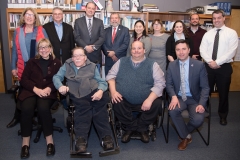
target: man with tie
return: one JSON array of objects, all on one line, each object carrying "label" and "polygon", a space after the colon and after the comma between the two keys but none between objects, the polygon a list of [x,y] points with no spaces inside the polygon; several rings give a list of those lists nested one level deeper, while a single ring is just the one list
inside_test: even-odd
[{"label": "man with tie", "polygon": [[[204,116],[205,108],[206,107],[210,89],[208,83],[208,79],[206,70],[204,64],[200,61],[193,59],[189,57],[190,50],[189,45],[186,40],[178,40],[175,44],[175,48],[176,54],[178,59],[172,62],[170,62],[167,70],[166,81],[166,90],[168,94],[171,99],[169,106],[169,113],[174,124],[179,134],[181,141],[178,146],[178,150],[185,150],[188,144],[192,142],[191,133],[192,131],[201,126],[204,120]],[[190,120],[186,125],[181,113],[184,110],[188,110],[190,118]]]},{"label": "man with tie", "polygon": [[238,45],[238,37],[237,33],[233,29],[226,27],[224,23],[225,19],[225,13],[221,10],[215,10],[212,14],[212,19],[214,28],[205,33],[200,46],[200,53],[205,62],[205,65],[208,73],[208,77],[210,89],[210,94],[214,91],[214,87],[215,83],[219,94],[219,103],[218,112],[220,119],[220,125],[227,125],[227,118],[229,107],[228,99],[229,87],[230,87],[232,70],[231,63],[236,52]]},{"label": "man with tie", "polygon": [[75,41],[78,47],[80,47],[84,48],[85,52],[87,55],[87,57],[91,62],[96,63],[102,64],[102,60],[101,47],[104,42],[105,37],[105,33],[103,23],[103,21],[99,19],[94,17],[95,12],[96,10],[96,6],[94,2],[88,2],[86,6],[85,14],[87,14],[85,16],[80,18],[75,21],[74,29],[74,33]]},{"label": "man with tie", "polygon": [[57,7],[54,7],[52,13],[53,21],[48,23],[44,25],[43,26],[47,33],[50,41],[53,47],[53,51],[56,57],[60,60],[62,64],[69,58],[71,57],[71,50],[75,47],[75,43],[73,34],[73,30],[72,26],[64,22],[63,21],[63,11],[61,8]]},{"label": "man with tie", "polygon": [[105,56],[105,74],[107,75],[108,72],[116,61],[122,57],[126,56],[127,50],[129,45],[130,37],[129,33],[129,29],[121,25],[120,24],[120,17],[118,13],[112,13],[110,17],[110,19],[111,27],[107,27],[109,28],[105,29],[106,37],[104,42],[102,46],[102,50]]}]

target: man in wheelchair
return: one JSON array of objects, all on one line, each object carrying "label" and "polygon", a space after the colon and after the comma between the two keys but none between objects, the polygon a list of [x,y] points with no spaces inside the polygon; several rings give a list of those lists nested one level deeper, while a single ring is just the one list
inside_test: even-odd
[{"label": "man in wheelchair", "polygon": [[[100,76],[98,69],[94,63],[90,62],[84,52],[84,49],[80,47],[77,47],[72,50],[72,58],[68,59],[60,69],[56,75],[54,75],[53,80],[55,86],[61,94],[65,95],[68,92],[74,106],[75,106],[74,123],[74,131],[76,139],[75,144],[75,150],[79,153],[83,153],[87,151],[88,134],[91,127],[91,123],[93,122],[99,136],[104,151],[114,149],[114,144],[113,140],[111,136],[111,129],[108,120],[108,115],[106,105],[110,100],[108,95],[105,91],[108,89],[107,82],[103,80]],[[66,82],[67,86],[63,86],[62,82],[66,77]]]},{"label": "man in wheelchair", "polygon": [[[145,143],[149,143],[149,136],[147,130],[149,125],[155,121],[159,113],[161,103],[161,99],[157,97],[162,96],[162,93],[165,86],[165,81],[164,74],[157,63],[144,56],[145,48],[143,43],[139,41],[134,41],[131,46],[131,57],[124,57],[116,62],[108,73],[106,80],[108,81],[113,105],[113,109],[116,116],[120,122],[124,124],[125,128],[124,127],[125,132],[122,137],[121,141],[125,143],[129,142],[132,135],[136,132],[140,133],[141,141]],[[142,112],[137,117],[133,115],[133,111]]]}]

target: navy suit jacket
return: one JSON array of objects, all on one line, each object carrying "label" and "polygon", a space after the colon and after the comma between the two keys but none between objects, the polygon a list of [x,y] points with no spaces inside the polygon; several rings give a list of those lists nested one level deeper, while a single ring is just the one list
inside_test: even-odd
[{"label": "navy suit jacket", "polygon": [[105,33],[103,23],[103,21],[97,18],[93,17],[93,22],[92,27],[91,38],[89,35],[88,29],[86,21],[86,16],[79,18],[75,21],[74,30],[74,35],[77,46],[84,48],[88,45],[95,45],[96,49],[97,49],[90,53],[86,53],[89,60],[94,63],[100,63],[101,65],[102,60],[101,47],[104,42],[105,37]]},{"label": "navy suit jacket", "polygon": [[[65,61],[71,57],[71,51],[74,47],[75,49],[75,43],[73,34],[73,30],[72,26],[62,21],[63,33],[61,41],[59,40],[55,26],[54,22],[50,22],[44,25],[43,26],[43,27],[46,31],[48,35],[50,41],[53,47],[53,51],[56,57],[60,60],[60,57],[62,58],[62,63],[63,65]],[[62,55],[60,56],[60,50],[62,50]]]},{"label": "navy suit jacket", "polygon": [[108,72],[111,68],[115,62],[113,61],[111,57],[108,57],[108,52],[106,51],[113,51],[115,52],[115,56],[119,59],[122,57],[126,56],[129,43],[130,39],[129,29],[121,25],[119,25],[117,29],[116,35],[113,44],[112,41],[112,27],[109,27],[105,29],[105,33],[106,37],[104,42],[102,46],[102,50],[105,56],[105,70],[107,74]]},{"label": "navy suit jacket", "polygon": [[[204,106],[202,107],[206,107],[206,103],[208,99],[210,89],[208,83],[208,78],[205,66],[203,62],[190,58],[189,63],[189,83],[190,91],[194,100],[198,102],[198,104]],[[178,95],[180,88],[181,79],[180,74],[179,60],[177,59],[176,61],[170,62],[167,70],[166,83],[166,89],[170,97],[174,96],[178,96]]]}]

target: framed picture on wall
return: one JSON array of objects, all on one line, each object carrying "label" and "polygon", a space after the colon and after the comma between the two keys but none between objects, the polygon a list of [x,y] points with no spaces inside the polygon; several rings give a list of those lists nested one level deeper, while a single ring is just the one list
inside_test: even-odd
[{"label": "framed picture on wall", "polygon": [[119,10],[122,11],[130,11],[131,7],[130,6],[131,2],[130,4],[130,0],[119,0]]}]

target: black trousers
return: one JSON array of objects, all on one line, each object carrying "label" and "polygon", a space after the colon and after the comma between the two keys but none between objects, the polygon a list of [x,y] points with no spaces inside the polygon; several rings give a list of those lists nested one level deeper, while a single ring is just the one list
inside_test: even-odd
[{"label": "black trousers", "polygon": [[50,135],[53,134],[53,124],[52,117],[50,109],[53,104],[56,101],[52,99],[44,99],[37,96],[33,96],[28,98],[27,98],[20,103],[21,105],[21,120],[20,118],[21,126],[21,133],[22,137],[26,137],[31,136],[32,128],[32,119],[34,115],[35,109],[36,108],[37,108],[38,116],[41,124],[43,128],[43,132],[45,137]]},{"label": "black trousers", "polygon": [[79,98],[78,98],[71,96],[70,97],[74,106],[75,106],[74,123],[74,131],[77,138],[82,137],[86,140],[88,140],[88,134],[91,127],[92,121],[97,131],[100,140],[107,135],[111,135],[111,130],[109,122],[108,114],[107,109],[107,104],[110,100],[110,99],[107,92],[104,92],[102,97],[98,102],[97,100],[93,101],[91,97],[97,90],[94,91],[85,97]]},{"label": "black trousers", "polygon": [[229,105],[228,98],[229,91],[231,80],[231,75],[233,71],[230,63],[226,63],[222,65],[221,66],[219,69],[212,69],[207,65],[209,64],[205,63],[206,68],[208,73],[208,77],[210,89],[210,95],[214,90],[214,86],[216,83],[217,90],[219,94],[219,102],[218,113],[221,119],[222,118],[227,118],[228,113],[229,109]]},{"label": "black trousers", "polygon": [[[130,130],[132,131],[136,131],[140,132],[147,131],[149,125],[155,121],[157,117],[158,114],[161,113],[161,108],[162,110],[161,103],[161,98],[158,98],[154,100],[150,109],[151,110],[146,111],[142,111],[141,108],[142,104],[133,104],[129,103],[126,99],[122,98],[124,99],[120,102],[116,103],[113,104],[113,109],[116,116],[119,120],[119,121],[123,123],[125,128],[124,129],[128,131]],[[139,116],[134,116],[132,111],[141,112]]]}]

